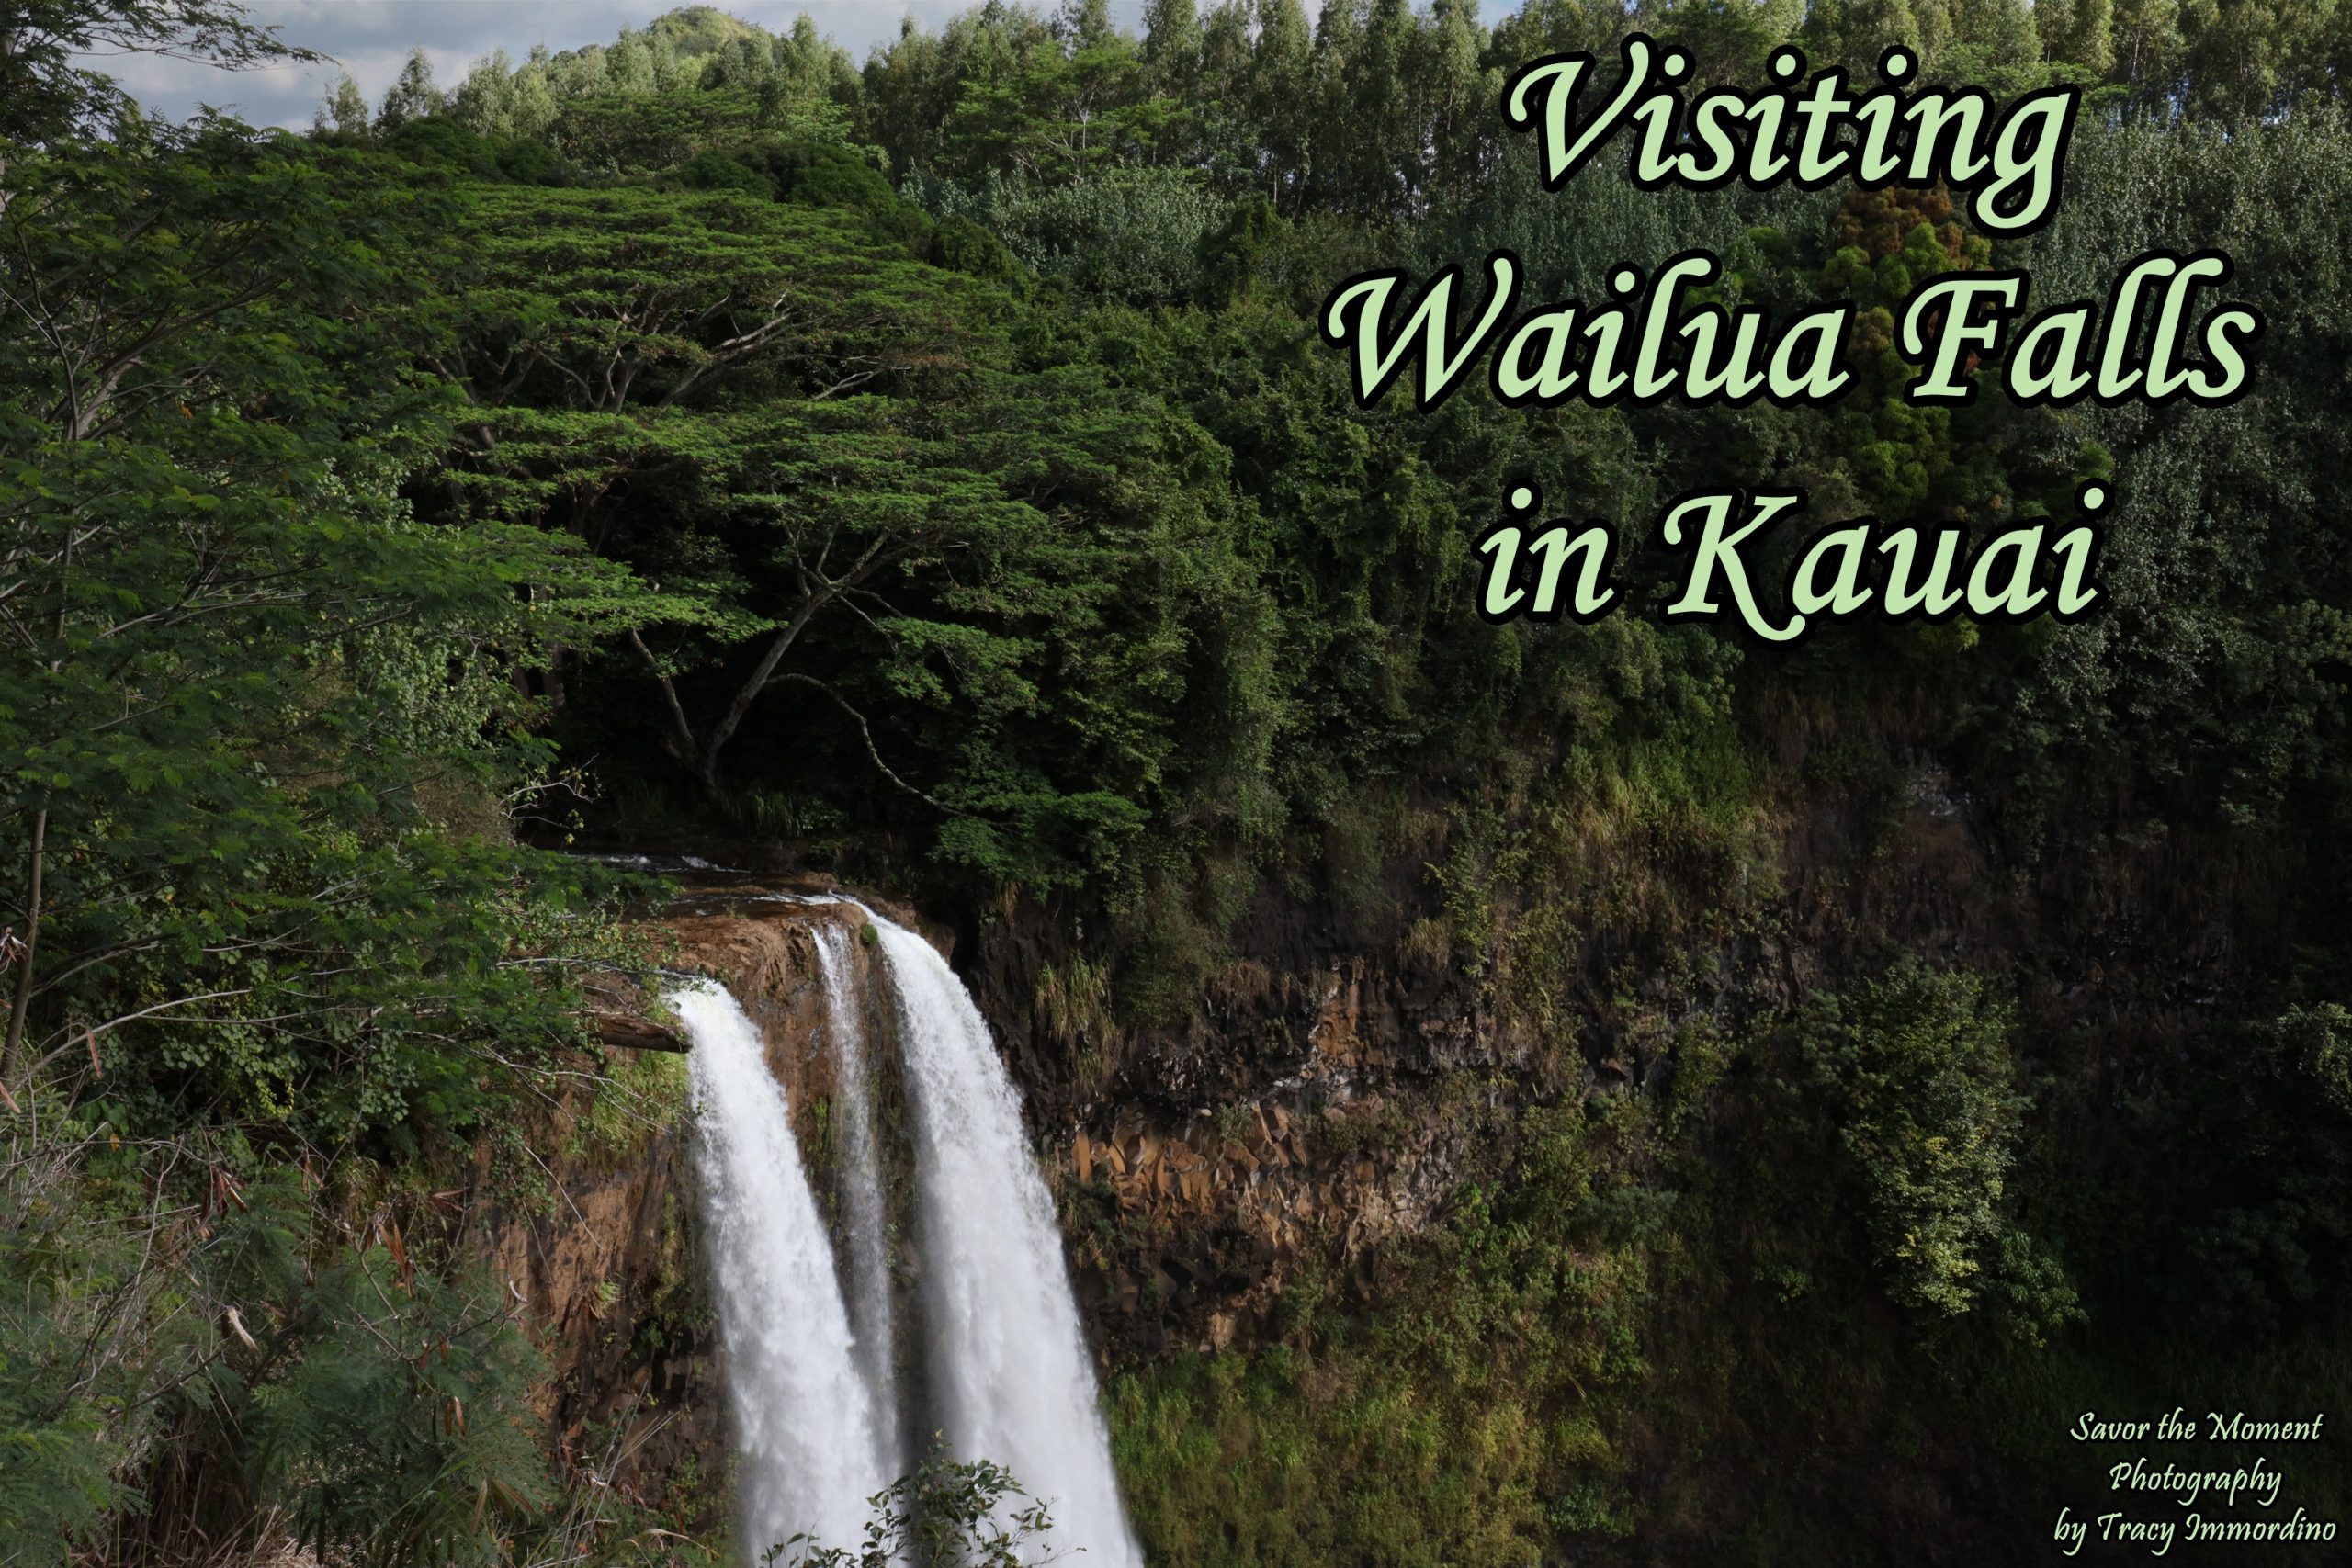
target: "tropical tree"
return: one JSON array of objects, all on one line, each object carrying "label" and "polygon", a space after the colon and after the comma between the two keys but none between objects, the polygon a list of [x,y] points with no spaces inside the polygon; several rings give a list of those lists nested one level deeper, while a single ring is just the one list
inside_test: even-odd
[{"label": "tropical tree", "polygon": [[300,1113],[336,1137],[407,1122],[433,1096],[459,1118],[476,1075],[446,1010],[471,987],[488,1021],[544,988],[541,971],[507,963],[528,904],[512,853],[448,829],[545,773],[548,753],[520,731],[510,671],[547,638],[571,635],[571,595],[617,580],[536,530],[426,530],[409,518],[397,487],[438,439],[440,394],[410,372],[390,314],[409,287],[403,265],[431,199],[371,175],[358,154],[209,122],[44,151],[8,168],[0,237],[15,262],[0,289],[0,344],[19,370],[0,395],[0,616],[8,696],[0,710],[0,897],[16,941],[0,1092],[48,1062],[119,1046],[160,1096],[189,1090],[221,1111]]}]

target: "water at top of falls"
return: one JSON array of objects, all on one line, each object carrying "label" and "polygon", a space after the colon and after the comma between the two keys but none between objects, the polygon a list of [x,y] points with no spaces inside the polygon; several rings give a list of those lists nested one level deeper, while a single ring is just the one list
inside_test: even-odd
[{"label": "water at top of falls", "polygon": [[894,1479],[837,1279],[831,1248],[803,1168],[783,1089],[769,1069],[757,1027],[726,989],[706,980],[680,987],[667,998],[688,1032],[705,1213],[740,1460],[737,1481],[746,1560],[756,1562],[765,1549],[805,1531],[829,1545],[854,1549],[863,1535],[868,1499]]},{"label": "water at top of falls", "polygon": [[933,1396],[955,1457],[1000,1463],[1052,1514],[1056,1544],[1083,1549],[1089,1568],[1140,1568],[1143,1557],[1125,1519],[1052,1203],[1023,1126],[1019,1101],[982,1016],[946,963],[925,941],[870,911],[892,981],[912,1121]]},{"label": "water at top of falls", "polygon": [[823,924],[814,933],[826,999],[828,1038],[834,1052],[837,1084],[835,1121],[841,1145],[837,1155],[850,1316],[858,1345],[858,1359],[873,1400],[878,1450],[887,1473],[894,1477],[906,1468],[899,1427],[895,1379],[891,1284],[879,1149],[873,1121],[873,1084],[864,1027],[864,1011],[852,987],[851,933],[840,925]]}]

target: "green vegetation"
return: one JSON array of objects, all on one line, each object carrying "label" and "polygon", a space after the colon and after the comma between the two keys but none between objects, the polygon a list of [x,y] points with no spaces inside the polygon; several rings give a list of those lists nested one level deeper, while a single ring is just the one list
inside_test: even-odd
[{"label": "green vegetation", "polygon": [[921,1464],[868,1502],[873,1509],[863,1542],[854,1548],[819,1542],[801,1537],[769,1547],[758,1558],[763,1568],[778,1562],[789,1568],[889,1568],[903,1562],[937,1563],[945,1568],[1023,1568],[1050,1545],[1053,1523],[1046,1505],[1028,1498],[1012,1474],[988,1461],[956,1461],[936,1447]]},{"label": "green vegetation", "polygon": [[[1324,947],[1442,980],[1504,1055],[1410,1069],[1455,1152],[1424,1224],[1351,1259],[1323,1235],[1284,1277],[1263,1337],[1213,1355],[1113,1346],[1114,1442],[1152,1559],[1191,1564],[1881,1562],[1934,1531],[1949,1562],[1997,1561],[2075,1480],[2056,1433],[2082,1407],[2340,1407],[2352,1246],[2352,931],[2341,912],[2352,573],[2335,504],[2351,464],[2349,6],[1531,2],[1487,22],[1466,0],[1151,2],[1137,38],[1086,0],[1049,16],[995,2],[852,61],[805,20],[784,36],[695,6],[587,50],[487,60],[446,91],[419,54],[379,106],[341,83],[308,136],[150,120],[75,62],[87,49],[167,50],[247,66],[288,54],[228,5],[0,5],[0,1561],[182,1562],[300,1539],[333,1562],[665,1561],[695,1485],[639,1509],[550,1467],[520,1314],[476,1279],[441,1200],[481,1179],[527,1190],[547,1153],[622,1160],[678,1096],[673,1060],[606,1070],[580,1021],[583,973],[639,965],[626,883],[557,851],[582,832],[828,868],[1042,937],[1017,988],[1054,1092],[1105,1096],[1295,925]],[[1901,39],[1934,79],[2086,87],[2059,218],[2030,240],[1985,235],[1948,191],[1639,193],[1605,159],[1554,195],[1495,109],[1511,66],[1640,27],[1691,48],[1702,79],[1756,82],[1782,41],[1863,77]],[[1609,270],[1701,245],[1726,258],[1722,303],[1859,306],[1851,395],[1833,410],[1357,405],[1313,318],[1338,279],[1511,249],[1532,298],[1594,297]],[[1788,651],[1656,617],[1676,562],[1645,532],[1663,498],[1690,488],[1804,487],[1816,514],[1997,525],[2067,513],[2087,478],[2108,482],[2102,613],[2072,626],[1856,623]],[[1913,409],[1892,328],[1911,290],[1943,271],[2030,265],[2041,303],[2098,296],[2129,256],[2222,243],[2267,322],[2254,395],[2227,409],[2098,407]],[[1470,547],[1522,482],[1556,515],[1622,525],[1629,608],[1591,626],[1478,619]],[[603,1082],[568,1151],[539,1112],[583,1063]],[[2297,1472],[2313,1512],[2352,1508],[2342,1465]],[[1223,1081],[1199,1088],[1230,1137],[1256,1121]],[[926,1472],[981,1509],[1001,1476]],[[1403,1111],[1345,1150],[1385,1156]]]},{"label": "green vegetation", "polygon": [[1614,1540],[1633,1534],[1638,1515],[1625,1486],[1628,1460],[1598,1421],[1646,1377],[1641,1325],[1652,1301],[1643,1244],[1659,1235],[1662,1217],[1623,1176],[1620,1132],[1558,1109],[1533,1113],[1515,1129],[1515,1154],[1455,1196],[1446,1225],[1406,1260],[1387,1305],[1364,1315],[1336,1310],[1321,1280],[1289,1284],[1283,1341],[1256,1357],[1188,1358],[1124,1377],[1111,1391],[1118,1461],[1137,1502],[1139,1529],[1168,1560],[1197,1563],[1310,1564],[1349,1560],[1419,1564],[1533,1562],[1563,1534]]},{"label": "green vegetation", "polygon": [[1804,1055],[1838,1125],[1838,1142],[1861,1189],[1866,1224],[1892,1299],[1909,1307],[1956,1315],[1969,1310],[1980,1293],[1975,1282],[2004,1241],[2000,1205],[2026,1100],[2008,1082],[2015,1071],[2006,1051],[2007,1019],[1984,1004],[1980,985],[1970,976],[1904,970],[1867,988],[1849,1005],[1830,995],[1818,998],[1802,1023]]}]

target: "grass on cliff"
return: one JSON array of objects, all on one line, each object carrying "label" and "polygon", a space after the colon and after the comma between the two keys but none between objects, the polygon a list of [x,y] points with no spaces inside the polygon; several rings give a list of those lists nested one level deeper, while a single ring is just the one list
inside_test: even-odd
[{"label": "grass on cliff", "polygon": [[1189,1355],[1129,1371],[1111,1387],[1114,1449],[1139,1528],[1159,1560],[1282,1568],[1341,1561],[1420,1565],[1534,1562],[1560,1529],[1620,1533],[1630,1527],[1621,1454],[1584,1401],[1636,1383],[1645,1372],[1637,1332],[1648,1294],[1642,1243],[1656,1209],[1619,1176],[1606,1153],[1617,1133],[1574,1108],[1537,1113],[1505,1186],[1464,1188],[1447,1223],[1396,1261],[1402,1281],[1386,1306],[1364,1314],[1329,1305],[1327,1283],[1309,1273],[1285,1292],[1283,1340],[1253,1355]]}]

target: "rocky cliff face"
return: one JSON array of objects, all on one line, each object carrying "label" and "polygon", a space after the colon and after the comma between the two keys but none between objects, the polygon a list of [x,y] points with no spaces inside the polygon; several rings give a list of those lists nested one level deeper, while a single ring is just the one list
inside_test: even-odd
[{"label": "rocky cliff face", "polygon": [[[563,1152],[518,1184],[494,1136],[481,1146],[463,1251],[483,1258],[520,1303],[550,1366],[539,1409],[566,1471],[705,1528],[723,1523],[729,1449],[716,1321],[702,1255],[684,1042],[659,1012],[614,991],[597,998],[606,1060],[545,1108],[530,1144]],[[671,966],[725,983],[761,1026],[771,1067],[786,1088],[806,1158],[821,1169],[830,1149],[825,1111],[834,1093],[831,1054],[824,1048],[825,998],[813,933],[826,924],[863,930],[865,916],[853,906],[794,901],[823,884],[707,880],[662,918],[675,944]],[[872,964],[871,946],[853,941],[854,963]],[[893,918],[922,930],[911,912],[892,908]]]},{"label": "rocky cliff face", "polygon": [[[723,1475],[726,1451],[715,1363],[716,1334],[695,1252],[695,1201],[686,1125],[675,1115],[616,1150],[582,1136],[564,1141],[575,1153],[550,1162],[537,1189],[519,1197],[503,1190],[482,1201],[470,1245],[521,1303],[550,1368],[538,1409],[567,1477],[594,1477],[630,1499],[694,1515],[705,1511],[704,1481]],[[577,1133],[586,1122],[587,1096],[570,1097],[546,1113],[560,1130]],[[485,1148],[481,1169],[487,1179],[492,1153]],[[682,1093],[662,1101],[684,1109]]]},{"label": "rocky cliff face", "polygon": [[[1250,954],[1210,975],[1195,1009],[1180,1026],[1131,1033],[1067,993],[1076,963],[1044,908],[1000,908],[956,930],[892,905],[891,918],[930,934],[965,976],[1023,1083],[1030,1125],[1064,1218],[1075,1282],[1104,1368],[1174,1351],[1245,1348],[1277,1337],[1281,1299],[1303,1272],[1367,1301],[1381,1294],[1384,1247],[1430,1224],[1470,1160],[1481,1119],[1460,1100],[1577,1092],[1590,1077],[1502,1015],[1492,977],[1473,979],[1443,944],[1313,922],[1301,910],[1267,904],[1242,937]],[[617,1074],[661,1060],[660,1089],[629,1107],[631,1137],[576,1140],[579,1154],[547,1169],[544,1192],[488,1202],[476,1246],[526,1301],[554,1371],[545,1407],[562,1458],[645,1501],[711,1525],[722,1516],[729,1449],[715,1321],[706,1291],[680,1041],[659,1020],[614,1001],[602,1029]],[[760,1025],[812,1170],[822,1171],[830,1150],[825,1111],[834,1091],[815,931],[865,923],[855,906],[802,901],[827,882],[704,879],[661,922],[675,938],[674,967],[725,982]],[[585,1125],[595,1114],[586,1089],[549,1111],[564,1128]],[[853,940],[854,963],[873,964],[872,947]],[[886,1038],[888,1020],[868,1018],[868,1038]]]},{"label": "rocky cliff face", "polygon": [[[2181,881],[2162,850],[2129,847],[2041,870],[1996,864],[1976,806],[1928,767],[1892,789],[1830,791],[1801,808],[1759,809],[1732,825],[1595,806],[1537,836],[1513,886],[1475,908],[1455,885],[1441,894],[1419,871],[1451,852],[1439,841],[1403,855],[1368,915],[1325,893],[1261,896],[1177,1021],[1154,1029],[1123,1025],[1071,918],[1049,905],[1013,901],[932,926],[897,907],[891,918],[931,934],[970,987],[1022,1083],[1030,1126],[1059,1203],[1082,1307],[1106,1369],[1189,1351],[1248,1348],[1282,1338],[1283,1297],[1297,1285],[1369,1303],[1385,1296],[1401,1247],[1442,1221],[1500,1128],[1531,1106],[1674,1100],[1692,1032],[1775,1015],[1906,950],[1987,970],[2037,975],[2020,1007],[2052,1029],[2172,1030],[2228,978],[2229,949],[2197,940],[2195,914],[2144,909],[2132,889]],[[596,1145],[547,1174],[552,1194],[492,1209],[478,1242],[526,1298],[557,1371],[548,1411],[566,1456],[691,1518],[721,1513],[728,1446],[696,1221],[682,1072],[671,1072],[632,1143]],[[722,978],[760,1022],[813,1167],[825,1160],[831,1082],[815,929],[864,923],[854,907],[792,901],[822,883],[713,881],[668,913],[681,967]],[[616,1019],[607,1030],[616,1061],[678,1060],[656,1021]],[[2163,982],[2154,994],[2124,994],[2133,975]],[[553,1113],[594,1122],[584,1102]]]},{"label": "rocky cliff face", "polygon": [[[1447,1072],[1514,1062],[1523,1055],[1459,975],[1439,964],[1337,955],[1278,973],[1253,960],[1235,964],[1213,977],[1200,1012],[1182,1028],[1126,1042],[1108,1089],[1080,1100],[1046,1089],[1032,1105],[1065,1105],[1065,1121],[1037,1128],[1070,1232],[1081,1295],[1107,1345],[1145,1356],[1175,1348],[1220,1349],[1267,1338],[1284,1286],[1303,1264],[1339,1274],[1361,1292],[1375,1289],[1370,1267],[1382,1243],[1419,1228],[1455,1182],[1466,1131],[1430,1089]],[[1015,942],[1004,942],[982,994],[1019,983]],[[1001,1032],[1019,1031],[1020,1011],[1008,1006],[997,1013]]]}]

